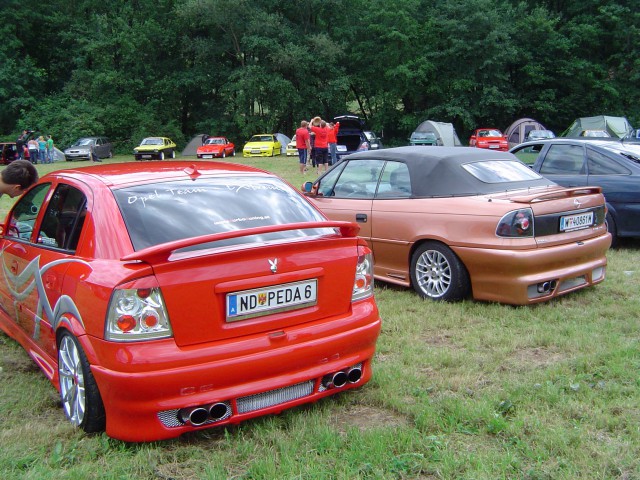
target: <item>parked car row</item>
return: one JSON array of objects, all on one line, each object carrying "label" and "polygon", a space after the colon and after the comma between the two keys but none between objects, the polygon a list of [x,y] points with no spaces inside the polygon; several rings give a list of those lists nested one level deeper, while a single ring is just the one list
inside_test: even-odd
[{"label": "parked car row", "polygon": [[[604,282],[613,223],[624,234],[623,222],[612,213],[625,209],[603,194],[604,187],[589,185],[592,174],[600,182],[606,174],[633,177],[640,168],[638,158],[612,141],[545,139],[528,142],[511,153],[492,148],[414,146],[364,150],[348,155],[313,182],[305,182],[300,193],[273,174],[243,165],[213,162],[124,163],[61,170],[45,175],[14,204],[1,228],[0,257],[5,275],[0,281],[0,327],[28,351],[57,390],[68,421],[87,432],[103,431],[126,442],[159,440],[210,427],[228,425],[317,400],[368,383],[381,322],[373,293],[374,279],[413,288],[418,295],[434,302],[469,299],[528,306]],[[167,158],[175,155],[175,144],[165,137],[149,137],[136,152],[141,158]],[[234,145],[223,137],[209,137],[198,156],[222,157],[234,154]],[[584,182],[568,186],[553,177],[568,157]],[[249,155],[274,155],[275,145],[250,147]]]}]

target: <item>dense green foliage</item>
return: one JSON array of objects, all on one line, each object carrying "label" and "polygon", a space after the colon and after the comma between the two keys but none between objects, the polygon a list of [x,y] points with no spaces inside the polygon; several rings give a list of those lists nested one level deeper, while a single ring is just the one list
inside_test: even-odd
[{"label": "dense green foliage", "polygon": [[506,127],[516,119],[527,115],[560,132],[577,117],[603,114],[628,117],[633,125],[640,125],[640,12],[635,1],[553,0],[511,2],[507,0],[308,0],[300,3],[281,0],[0,0],[2,19],[0,33],[0,134],[13,139],[24,126],[52,134],[61,147],[81,135],[104,134],[115,140],[124,153],[146,135],[167,135],[181,144],[197,133],[225,134],[239,144],[257,131],[281,131],[290,136],[300,119],[318,115],[326,117],[351,111],[364,117],[372,129],[383,132],[387,143],[403,143],[419,122],[428,119],[453,123],[463,141],[471,129],[480,126]]}]

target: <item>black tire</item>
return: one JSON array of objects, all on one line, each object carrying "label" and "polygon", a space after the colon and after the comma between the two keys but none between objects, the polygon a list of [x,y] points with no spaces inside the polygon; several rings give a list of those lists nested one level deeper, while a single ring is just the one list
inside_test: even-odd
[{"label": "black tire", "polygon": [[235,150],[233,150],[231,156],[235,157],[236,153]]},{"label": "black tire", "polygon": [[607,227],[607,231],[611,234],[612,239],[611,248],[615,248],[618,244],[617,227],[615,221],[612,216],[608,211],[605,219],[605,223]]},{"label": "black tire", "polygon": [[174,159],[176,158],[175,150],[172,150],[171,153],[171,158]]},{"label": "black tire", "polygon": [[110,150],[109,149],[108,158],[113,158],[113,152]]},{"label": "black tire", "polygon": [[159,154],[159,160],[164,160],[165,158],[164,150],[163,152],[162,150]]},{"label": "black tire", "polygon": [[91,371],[89,363],[83,350],[77,339],[70,332],[64,332],[59,336],[58,347],[58,370],[61,401],[65,414],[71,423],[88,433],[104,431],[106,423],[106,417],[103,403],[96,383]]},{"label": "black tire", "polygon": [[226,158],[226,152],[224,149],[222,152],[221,158],[224,158],[222,159]]},{"label": "black tire", "polygon": [[417,248],[411,259],[410,273],[412,286],[417,293],[424,298],[437,301],[457,301],[466,298],[470,292],[470,282],[469,275],[464,265],[450,248],[440,242],[425,242]]}]

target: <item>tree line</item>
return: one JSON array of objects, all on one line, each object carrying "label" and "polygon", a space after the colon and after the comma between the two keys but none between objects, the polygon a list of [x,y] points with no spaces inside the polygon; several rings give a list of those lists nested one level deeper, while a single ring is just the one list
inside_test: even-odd
[{"label": "tree line", "polygon": [[640,11],[636,1],[566,0],[304,0],[0,0],[0,135],[12,139],[25,127],[52,134],[59,145],[65,145],[82,135],[108,135],[122,152],[127,152],[146,135],[169,136],[181,144],[200,133],[224,135],[240,144],[253,134],[278,131],[290,136],[301,120],[317,115],[327,118],[346,113],[361,115],[370,129],[383,134],[387,144],[406,144],[408,136],[420,122],[428,119],[453,123],[463,143],[472,129],[479,127],[505,128],[520,117],[532,117],[559,133],[577,117],[599,115],[626,116],[636,128],[640,126]]}]

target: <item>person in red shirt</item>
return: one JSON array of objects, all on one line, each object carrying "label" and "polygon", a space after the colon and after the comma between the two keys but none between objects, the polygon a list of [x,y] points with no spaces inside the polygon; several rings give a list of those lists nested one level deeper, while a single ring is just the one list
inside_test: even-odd
[{"label": "person in red shirt", "polygon": [[320,172],[321,168],[325,171],[327,170],[328,156],[328,128],[326,122],[319,117],[315,117],[312,121],[311,126],[311,132],[315,134],[314,153],[315,162],[318,175]]},{"label": "person in red shirt", "polygon": [[339,122],[334,123],[328,123],[328,145],[330,161],[330,164],[333,165],[337,162],[337,135],[339,130],[340,124]]},{"label": "person in red shirt", "polygon": [[311,150],[310,139],[310,135],[308,127],[308,121],[302,120],[299,128],[295,131],[296,143],[296,147],[298,150],[300,168],[300,172],[304,175],[307,159],[307,157]]}]

